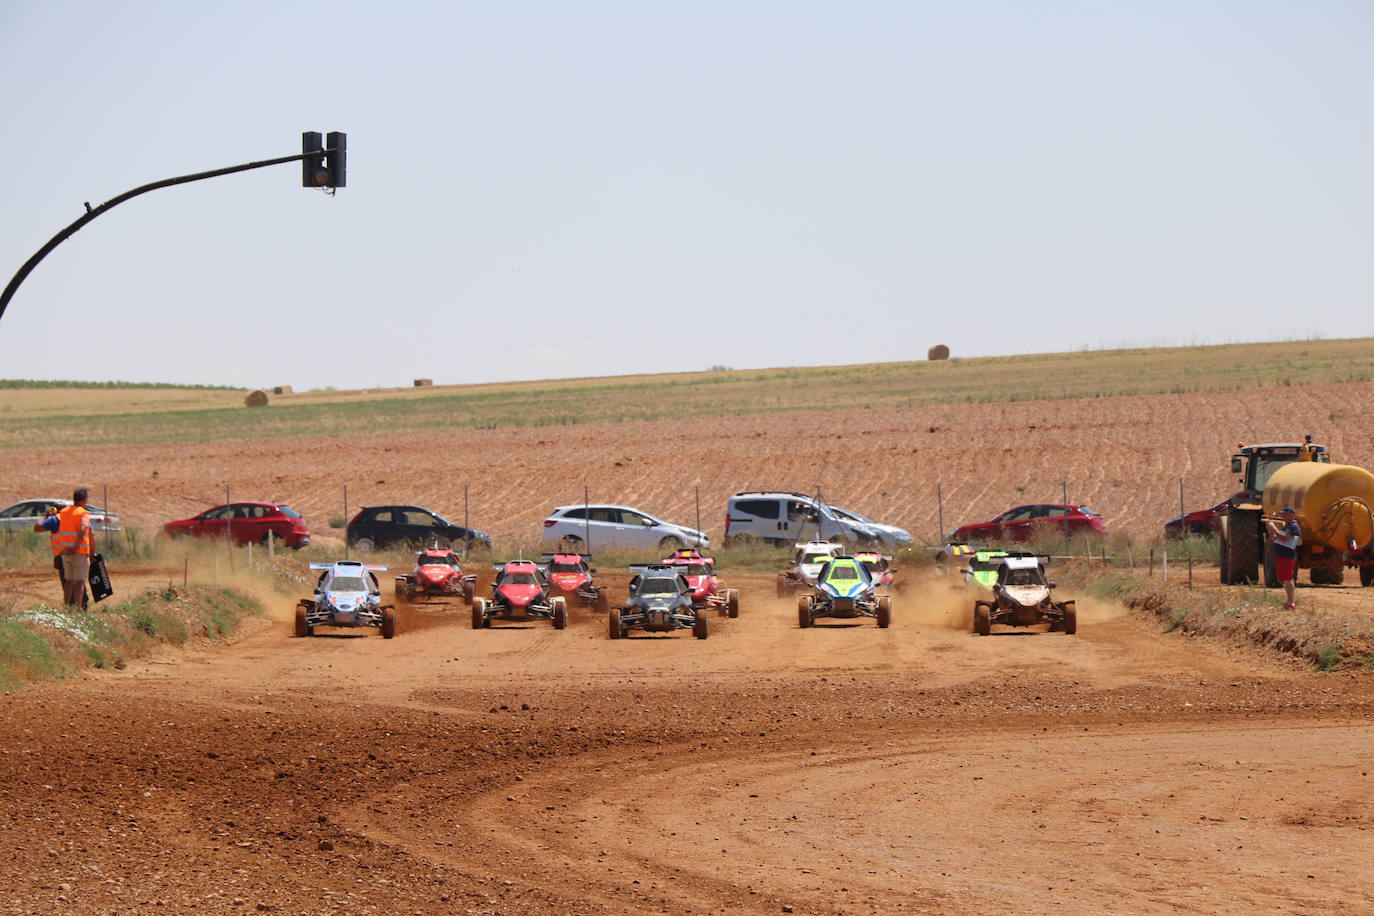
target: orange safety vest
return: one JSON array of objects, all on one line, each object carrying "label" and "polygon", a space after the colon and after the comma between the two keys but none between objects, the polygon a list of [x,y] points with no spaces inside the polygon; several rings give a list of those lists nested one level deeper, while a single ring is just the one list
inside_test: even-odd
[{"label": "orange safety vest", "polygon": [[52,540],[54,555],[71,552],[81,555],[91,554],[92,539],[89,518],[91,513],[84,507],[73,505],[64,508],[58,513],[59,523],[59,531]]}]

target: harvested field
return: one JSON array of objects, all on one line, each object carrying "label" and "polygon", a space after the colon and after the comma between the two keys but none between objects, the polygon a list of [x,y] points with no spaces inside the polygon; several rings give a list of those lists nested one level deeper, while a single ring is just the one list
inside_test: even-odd
[{"label": "harvested field", "polygon": [[[1330,446],[1336,459],[1374,467],[1374,382],[1287,388],[931,407],[813,412],[485,430],[443,428],[402,434],[382,425],[367,434],[215,441],[181,445],[109,446],[8,451],[0,501],[64,492],[75,483],[109,487],[112,508],[134,525],[151,527],[222,502],[226,483],[236,498],[286,501],[308,518],[316,535],[328,537],[327,518],[342,515],[342,486],[349,486],[350,512],[363,505],[396,502],[426,505],[461,523],[464,485],[469,485],[470,521],[506,543],[533,540],[551,507],[581,500],[585,483],[593,500],[627,503],[690,525],[695,519],[694,487],[700,487],[703,525],[712,536],[721,535],[726,498],[739,490],[766,488],[822,492],[829,501],[910,529],[920,540],[937,537],[936,483],[943,485],[946,526],[984,519],[1014,504],[1060,500],[1065,481],[1070,499],[1101,511],[1113,531],[1149,539],[1178,508],[1180,477],[1191,509],[1210,504],[1233,489],[1228,460],[1236,441],[1299,440],[1305,432]],[[276,406],[250,415],[274,417]]]}]

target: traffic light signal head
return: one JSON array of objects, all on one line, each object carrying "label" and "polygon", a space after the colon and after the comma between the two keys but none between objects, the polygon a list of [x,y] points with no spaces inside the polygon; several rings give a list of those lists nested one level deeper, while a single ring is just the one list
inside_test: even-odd
[{"label": "traffic light signal head", "polygon": [[329,178],[327,185],[334,188],[341,188],[346,186],[346,134],[342,132],[329,132],[326,138],[326,144],[325,163]]},{"label": "traffic light signal head", "polygon": [[302,133],[302,186],[308,188],[317,188],[328,184],[328,172],[326,166],[321,133],[310,131]]}]

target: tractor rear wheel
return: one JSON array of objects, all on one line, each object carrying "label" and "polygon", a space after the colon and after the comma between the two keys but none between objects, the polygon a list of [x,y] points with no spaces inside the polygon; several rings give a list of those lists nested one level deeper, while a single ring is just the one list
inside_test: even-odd
[{"label": "tractor rear wheel", "polygon": [[308,637],[313,635],[313,627],[308,624],[306,616],[307,608],[304,604],[298,604],[295,613],[295,618],[294,635],[299,638]]},{"label": "tractor rear wheel", "polygon": [[725,593],[725,599],[727,616],[732,619],[738,617],[740,610],[738,589],[727,589]]},{"label": "tractor rear wheel", "polygon": [[973,628],[975,633],[980,636],[986,636],[990,634],[991,621],[988,606],[981,604],[977,604],[974,611]]},{"label": "tractor rear wheel", "polygon": [[471,613],[471,625],[473,629],[479,629],[485,626],[485,613],[486,603],[485,599],[477,598],[473,603]]},{"label": "tractor rear wheel", "polygon": [[709,619],[706,613],[699,608],[695,613],[692,630],[695,638],[704,640],[708,638],[709,628]]},{"label": "tractor rear wheel", "polygon": [[620,609],[616,608],[611,610],[608,615],[609,627],[609,639],[622,639],[626,634],[622,625]]},{"label": "tractor rear wheel", "polygon": [[1234,509],[1226,517],[1222,529],[1220,549],[1227,556],[1221,567],[1230,579],[1222,584],[1251,584],[1257,581],[1262,558],[1262,545],[1260,533],[1260,513],[1255,511]]},{"label": "tractor rear wheel", "polygon": [[384,607],[382,615],[381,635],[386,639],[391,639],[395,637],[397,630],[397,610],[393,607]]},{"label": "tractor rear wheel", "polygon": [[1067,635],[1074,635],[1076,632],[1076,606],[1075,602],[1064,602],[1062,614],[1061,631]]},{"label": "tractor rear wheel", "polygon": [[1313,567],[1310,572],[1310,579],[1313,585],[1341,585],[1344,577],[1344,568],[1340,566]]},{"label": "tractor rear wheel", "polygon": [[878,600],[876,621],[879,628],[889,628],[891,621],[891,599],[887,596],[880,596]]},{"label": "tractor rear wheel", "polygon": [[554,629],[562,630],[566,628],[568,615],[566,603],[566,599],[560,597],[551,599],[551,603],[553,607],[552,620]]},{"label": "tractor rear wheel", "polygon": [[803,595],[798,598],[798,604],[799,626],[802,628],[810,628],[814,622],[811,614],[812,608],[812,600],[811,596]]}]

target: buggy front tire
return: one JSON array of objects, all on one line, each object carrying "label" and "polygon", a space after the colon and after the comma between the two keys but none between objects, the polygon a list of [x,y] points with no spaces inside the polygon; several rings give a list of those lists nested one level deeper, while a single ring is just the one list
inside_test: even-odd
[{"label": "buggy front tire", "polygon": [[738,589],[727,589],[725,597],[726,609],[727,616],[732,619],[738,618],[740,610],[739,597]]},{"label": "buggy front tire", "polygon": [[990,634],[991,623],[990,614],[988,607],[980,604],[975,606],[973,621],[973,632],[980,636],[986,636]]},{"label": "buggy front tire", "polygon": [[799,625],[802,629],[811,627],[813,623],[812,613],[812,600],[810,596],[803,595],[798,598],[798,611]]},{"label": "buggy front tire", "polygon": [[486,624],[485,615],[486,603],[485,599],[478,598],[472,603],[471,618],[471,625],[473,629],[482,629]]},{"label": "buggy front tire", "polygon": [[608,615],[608,620],[609,638],[614,640],[624,638],[626,634],[622,625],[620,609],[616,608],[611,610]]},{"label": "buggy front tire", "polygon": [[553,608],[552,615],[552,621],[554,629],[561,630],[566,628],[568,617],[567,607],[565,598],[559,597],[551,599],[551,603]]},{"label": "buggy front tire", "polygon": [[1076,634],[1076,604],[1073,602],[1066,602],[1063,607],[1061,626],[1061,631],[1067,635],[1072,635]]},{"label": "buggy front tire", "polygon": [[396,636],[398,622],[396,608],[387,606],[383,609],[382,616],[381,635],[386,639],[392,639]]},{"label": "buggy front tire", "polygon": [[297,606],[295,613],[294,628],[294,636],[300,638],[308,637],[313,635],[313,627],[307,623],[306,610],[306,606],[302,604]]},{"label": "buggy front tire", "polygon": [[891,621],[891,601],[889,596],[880,596],[878,600],[876,618],[878,628],[889,628]]},{"label": "buggy front tire", "polygon": [[695,638],[704,640],[708,638],[709,632],[709,619],[706,613],[699,608],[695,613],[692,631]]}]

